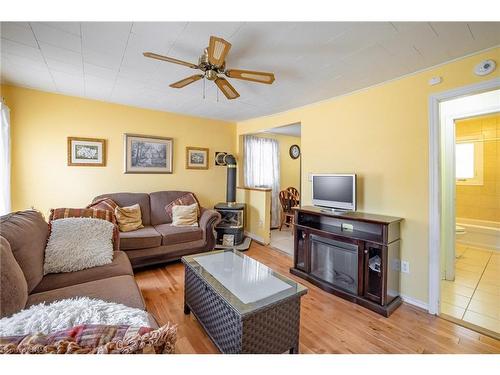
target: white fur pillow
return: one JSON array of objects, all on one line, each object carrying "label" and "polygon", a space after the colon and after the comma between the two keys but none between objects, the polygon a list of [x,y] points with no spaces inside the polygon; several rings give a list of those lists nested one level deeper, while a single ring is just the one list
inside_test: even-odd
[{"label": "white fur pillow", "polygon": [[149,327],[148,313],[146,311],[130,307],[124,305],[86,297],[79,297],[71,299],[65,299],[53,302],[49,304],[41,303],[20,311],[11,316],[0,319],[0,336],[8,336],[30,334],[41,332],[46,334],[78,325],[83,324],[126,325],[137,327]]},{"label": "white fur pillow", "polygon": [[113,259],[113,245],[112,241],[114,225],[110,222],[102,219],[86,218],[66,218],[51,221],[51,233],[45,251],[44,274],[76,271],[103,265],[111,263]]}]

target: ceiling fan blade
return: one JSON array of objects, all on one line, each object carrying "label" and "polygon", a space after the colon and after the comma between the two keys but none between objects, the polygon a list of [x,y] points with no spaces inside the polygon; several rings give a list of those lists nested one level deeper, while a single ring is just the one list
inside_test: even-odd
[{"label": "ceiling fan blade", "polygon": [[186,66],[189,67],[193,69],[197,69],[198,67],[197,65],[187,62],[173,58],[157,54],[150,52],[145,52],[142,54],[146,57],[147,57],[168,62]]},{"label": "ceiling fan blade", "polygon": [[208,50],[208,59],[211,64],[220,67],[224,64],[225,59],[231,47],[231,44],[223,39],[211,35]]},{"label": "ceiling fan blade", "polygon": [[203,75],[201,74],[197,75],[194,75],[186,78],[174,83],[169,85],[170,87],[175,88],[182,88],[190,84],[203,78]]},{"label": "ceiling fan blade", "polygon": [[271,84],[274,82],[275,78],[273,73],[263,72],[244,70],[235,69],[231,69],[224,72],[228,77],[238,79],[256,82],[260,83]]},{"label": "ceiling fan blade", "polygon": [[239,94],[234,88],[226,79],[222,78],[217,78],[214,82],[216,84],[226,97],[226,98],[230,100],[238,98],[240,96]]}]

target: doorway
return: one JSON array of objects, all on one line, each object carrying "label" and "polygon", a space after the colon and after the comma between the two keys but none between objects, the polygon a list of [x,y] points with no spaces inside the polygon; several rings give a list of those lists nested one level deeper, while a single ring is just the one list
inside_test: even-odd
[{"label": "doorway", "polygon": [[495,80],[431,97],[430,199],[430,266],[429,311],[460,324],[495,337],[500,337],[500,280],[498,276],[500,269],[500,222],[497,192],[500,187],[500,164],[497,156],[500,101],[500,81]]},{"label": "doorway", "polygon": [[[277,191],[272,193],[271,212],[271,224],[270,246],[293,257],[293,234],[290,216],[286,216],[287,211],[291,211],[280,200],[280,191],[295,191],[300,205],[301,181],[301,123],[296,123],[283,126],[275,127],[250,135],[259,138],[264,138],[276,143],[279,153],[278,159],[279,163],[279,183],[276,184]],[[269,168],[272,167],[268,165],[263,168]]]}]

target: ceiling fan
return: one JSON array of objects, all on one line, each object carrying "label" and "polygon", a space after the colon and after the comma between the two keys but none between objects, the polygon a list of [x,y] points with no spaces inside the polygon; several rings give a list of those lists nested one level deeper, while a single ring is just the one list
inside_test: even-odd
[{"label": "ceiling fan", "polygon": [[209,46],[205,49],[203,54],[199,58],[198,65],[169,57],[150,52],[144,52],[143,55],[147,57],[186,66],[193,69],[198,69],[202,71],[202,74],[196,74],[169,85],[173,88],[182,88],[192,83],[204,78],[214,82],[222,92],[228,99],[235,99],[240,96],[234,88],[222,75],[231,78],[238,79],[260,83],[271,84],[274,82],[275,78],[273,73],[254,71],[235,69],[226,69],[225,64],[225,59],[232,45],[222,38],[211,36],[209,42]]}]

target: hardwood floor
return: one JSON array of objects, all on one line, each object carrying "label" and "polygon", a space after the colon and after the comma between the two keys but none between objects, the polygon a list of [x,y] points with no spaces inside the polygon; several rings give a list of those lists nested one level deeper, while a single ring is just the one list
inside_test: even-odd
[{"label": "hardwood floor", "polygon": [[[300,353],[500,353],[500,341],[481,334],[429,314],[418,308],[404,304],[393,313],[390,318],[385,318],[369,310],[327,293],[307,282],[290,274],[288,270],[293,260],[287,255],[254,242],[246,254],[265,264],[275,270],[301,283],[309,288],[308,294],[302,298],[301,314]],[[176,353],[218,353],[218,350],[192,315],[183,315],[184,266],[179,261],[168,265],[136,272],[136,279],[144,296],[149,311],[153,313],[161,325],[169,321],[178,324],[178,339],[176,347]]]}]

